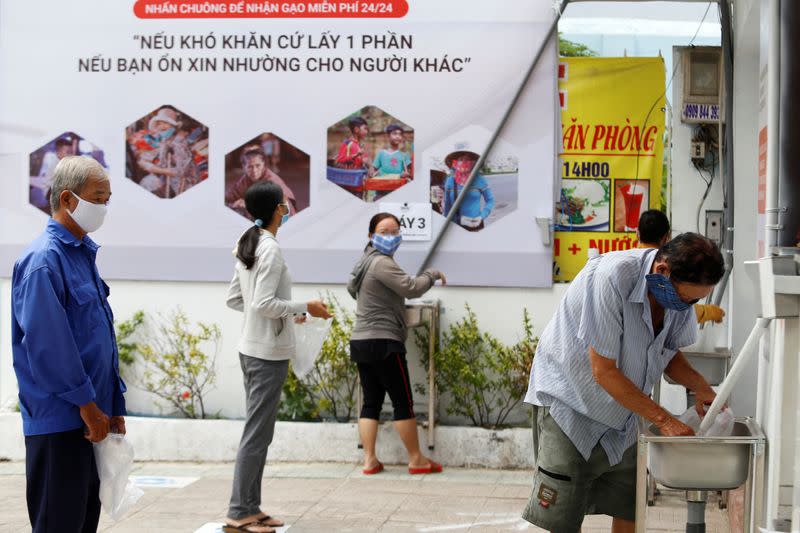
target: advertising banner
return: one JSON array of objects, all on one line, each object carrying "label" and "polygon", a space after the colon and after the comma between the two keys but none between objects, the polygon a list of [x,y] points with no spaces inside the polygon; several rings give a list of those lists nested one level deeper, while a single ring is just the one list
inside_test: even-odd
[{"label": "advertising banner", "polygon": [[[15,258],[44,228],[50,213],[50,187],[56,165],[67,154],[92,156],[109,170],[113,195],[106,224],[92,236],[102,247],[98,259],[103,276],[113,279],[208,281],[230,280],[235,241],[253,223],[242,198],[253,182],[272,181],[282,188],[292,216],[277,235],[295,282],[344,283],[368,240],[368,221],[383,205],[430,205],[429,214],[418,206],[417,233],[397,251],[398,263],[415,272],[461,190],[462,177],[485,148],[555,16],[550,2],[459,0],[324,1],[120,0],[28,0],[0,3],[0,275],[9,276]],[[520,101],[431,263],[457,285],[544,287],[552,283],[552,248],[544,245],[535,218],[550,216],[554,196],[557,116],[556,46],[551,40]]]},{"label": "advertising banner", "polygon": [[562,144],[560,156],[561,190],[556,205],[554,251],[554,281],[571,281],[585,265],[590,249],[596,249],[599,254],[637,247],[636,231],[640,214],[646,210],[661,207],[665,116],[665,74],[663,58],[562,58],[558,68]]}]

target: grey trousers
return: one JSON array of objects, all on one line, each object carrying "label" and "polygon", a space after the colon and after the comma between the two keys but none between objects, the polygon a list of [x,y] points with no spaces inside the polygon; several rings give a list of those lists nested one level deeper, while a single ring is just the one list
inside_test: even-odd
[{"label": "grey trousers", "polygon": [[243,373],[246,399],[246,422],[237,455],[234,476],[232,494],[229,506],[228,518],[235,520],[258,514],[260,510],[261,498],[261,483],[269,445],[271,444],[283,385],[288,373],[289,360],[277,361],[269,361],[240,354],[240,362]]}]

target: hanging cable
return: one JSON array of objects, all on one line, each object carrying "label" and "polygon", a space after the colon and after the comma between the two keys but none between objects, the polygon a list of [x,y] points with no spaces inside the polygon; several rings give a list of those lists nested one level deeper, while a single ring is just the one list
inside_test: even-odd
[{"label": "hanging cable", "polygon": [[[681,54],[675,64],[671,75],[664,90],[654,101],[650,107],[646,115],[642,125],[642,131],[646,127],[652,113],[658,103],[663,99],[664,99],[672,84],[678,70],[682,63],[683,55]],[[692,38],[686,46],[688,47],[692,47],[704,23],[712,5],[714,2],[709,2],[702,18]],[[639,182],[639,174],[641,151],[641,146],[637,147],[636,166],[635,180]]]},{"label": "hanging cable", "polygon": [[[691,161],[695,169],[705,185],[705,190],[697,209],[696,224],[696,229],[697,233],[701,233],[701,216],[703,206],[710,193],[716,173],[716,170],[720,162],[719,153],[720,148],[716,130],[711,125],[701,124],[694,128],[692,139],[692,143],[700,143],[704,148],[703,158],[693,157]],[[704,172],[708,174],[708,179],[704,174]]]}]

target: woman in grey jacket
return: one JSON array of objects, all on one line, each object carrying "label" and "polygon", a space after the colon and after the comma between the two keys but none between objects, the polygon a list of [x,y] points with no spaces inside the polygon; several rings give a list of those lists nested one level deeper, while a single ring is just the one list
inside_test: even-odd
[{"label": "woman in grey jacket", "polygon": [[236,251],[237,262],[227,298],[227,306],[244,313],[242,333],[238,348],[241,367],[244,375],[246,406],[246,421],[236,460],[232,494],[224,532],[270,533],[284,524],[260,511],[262,478],[268,447],[272,439],[283,384],[287,376],[289,359],[295,352],[294,323],[304,321],[306,312],[316,317],[330,318],[326,307],[321,301],[297,302],[291,300],[291,279],[276,238],[279,227],[288,219],[289,209],[281,187],[271,182],[260,182],[250,187],[245,194],[245,207],[255,220],[255,224],[245,232],[239,240]]},{"label": "woman in grey jacket", "polygon": [[399,219],[388,213],[379,213],[372,218],[369,225],[370,242],[350,276],[348,291],[357,301],[356,321],[351,338],[351,359],[357,363],[362,390],[363,404],[359,420],[359,431],[365,455],[363,474],[377,474],[383,470],[383,464],[376,458],[375,449],[380,412],[387,391],[393,404],[395,427],[409,455],[408,469],[410,474],[425,474],[442,472],[442,466],[426,457],[420,452],[416,420],[413,408],[412,386],[409,379],[405,345],[407,330],[405,318],[405,298],[418,298],[432,288],[437,279],[445,283],[445,277],[440,271],[428,270],[418,277],[411,277],[400,268],[392,256],[401,243]]}]

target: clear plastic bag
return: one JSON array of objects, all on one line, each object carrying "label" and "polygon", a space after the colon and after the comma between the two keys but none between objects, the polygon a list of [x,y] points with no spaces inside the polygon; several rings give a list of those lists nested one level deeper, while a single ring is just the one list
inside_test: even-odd
[{"label": "clear plastic bag", "polygon": [[703,436],[716,437],[726,437],[732,434],[734,423],[734,414],[730,408],[726,408],[719,412],[714,421]]},{"label": "clear plastic bag", "polygon": [[311,371],[326,339],[331,326],[332,320],[308,317],[304,323],[296,324],[295,331],[296,346],[295,355],[292,361],[292,368],[296,376],[301,379]]},{"label": "clear plastic bag", "polygon": [[688,426],[689,426],[696,434],[698,430],[702,420],[694,406],[691,406],[681,415],[678,418],[680,421]]},{"label": "clear plastic bag", "polygon": [[137,488],[129,478],[133,463],[134,451],[132,446],[123,434],[110,433],[103,441],[94,444],[94,451],[100,483],[99,496],[103,509],[116,521],[122,518],[136,503],[144,493],[141,489]]},{"label": "clear plastic bag", "polygon": [[734,423],[734,414],[730,408],[726,408],[719,412],[714,421],[705,434],[697,434],[702,420],[693,405],[683,413],[678,419],[691,428],[698,436],[717,437],[722,437],[731,436]]}]

